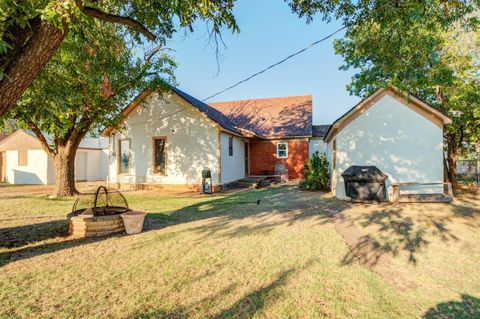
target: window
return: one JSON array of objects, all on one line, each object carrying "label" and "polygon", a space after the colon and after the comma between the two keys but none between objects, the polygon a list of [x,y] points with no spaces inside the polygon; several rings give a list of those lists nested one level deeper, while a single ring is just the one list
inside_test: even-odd
[{"label": "window", "polygon": [[118,150],[119,156],[119,173],[122,174],[128,174],[130,171],[130,159],[131,161],[130,154],[130,141],[131,140],[128,139],[124,140],[119,140],[119,152]]},{"label": "window", "polygon": [[283,142],[281,143],[277,143],[277,158],[287,158],[288,156],[288,143]]},{"label": "window", "polygon": [[228,150],[229,156],[233,156],[233,137],[229,137],[228,144]]},{"label": "window", "polygon": [[154,137],[153,140],[153,172],[157,174],[165,174],[166,170],[166,138],[164,137]]},{"label": "window", "polygon": [[28,166],[28,151],[26,150],[19,150],[18,153],[18,166]]}]

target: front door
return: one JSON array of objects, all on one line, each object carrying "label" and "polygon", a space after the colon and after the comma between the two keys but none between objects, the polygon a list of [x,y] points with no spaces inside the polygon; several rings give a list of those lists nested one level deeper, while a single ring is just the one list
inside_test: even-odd
[{"label": "front door", "polygon": [[0,182],[5,182],[6,176],[6,152],[0,152]]},{"label": "front door", "polygon": [[249,144],[248,142],[244,142],[244,154],[245,160],[244,158],[245,164],[244,164],[245,166],[244,170],[245,172],[245,176],[249,176]]}]

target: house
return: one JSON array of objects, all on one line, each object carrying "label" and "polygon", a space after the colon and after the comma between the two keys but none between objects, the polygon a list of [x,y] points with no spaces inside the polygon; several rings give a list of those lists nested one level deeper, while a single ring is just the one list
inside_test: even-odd
[{"label": "house", "polygon": [[[28,130],[19,129],[0,142],[0,166],[2,169],[0,172],[0,181],[15,184],[50,184],[55,183],[55,173],[53,161],[42,148],[40,142],[37,138],[34,133]],[[76,154],[75,163],[75,177],[77,181],[84,181],[105,180],[107,173],[108,147],[108,139],[101,137],[99,138],[86,138],[81,142]]]},{"label": "house", "polygon": [[338,198],[347,199],[342,175],[351,165],[375,165],[387,178],[387,199],[391,198],[391,186],[396,183],[403,183],[402,192],[426,194],[443,192],[443,126],[452,120],[415,97],[402,97],[396,89],[379,90],[350,110],[331,125],[312,125],[312,96],[300,96],[220,102],[206,104],[174,87],[171,92],[159,94],[151,90],[143,92],[123,111],[123,123],[120,129],[108,128],[103,132],[109,139],[109,183],[119,187],[130,185],[145,187],[187,189],[198,189],[202,183],[201,172],[206,167],[212,172],[212,183],[216,189],[248,176],[286,174],[290,180],[302,179],[305,161],[316,151],[327,153],[332,175],[332,191]]},{"label": "house", "polygon": [[108,128],[103,132],[109,139],[110,148],[109,171],[109,183],[121,187],[126,184],[148,187],[184,189],[198,189],[201,183],[201,172],[203,168],[209,168],[212,174],[212,183],[216,189],[247,176],[258,175],[273,175],[280,170],[287,172],[289,179],[300,179],[303,175],[303,165],[308,157],[309,139],[312,133],[311,122],[312,96],[248,100],[206,104],[174,87],[171,92],[160,95],[150,90],[143,92],[123,111],[124,120],[121,129]]},{"label": "house", "polygon": [[330,127],[330,125],[312,125],[312,135],[309,140],[309,157],[311,157],[317,151],[321,153],[327,153],[327,145],[324,140],[325,137]]},{"label": "house", "polygon": [[443,194],[444,171],[443,148],[443,126],[451,123],[451,119],[414,96],[403,97],[395,88],[391,89],[380,89],[355,106],[337,120],[329,127],[324,139],[327,144],[327,156],[331,165],[332,179],[332,191],[339,199],[347,199],[344,180],[342,175],[351,165],[372,165],[388,176],[386,181],[387,199],[392,200],[392,185],[397,183],[402,184],[402,193],[407,194]]}]

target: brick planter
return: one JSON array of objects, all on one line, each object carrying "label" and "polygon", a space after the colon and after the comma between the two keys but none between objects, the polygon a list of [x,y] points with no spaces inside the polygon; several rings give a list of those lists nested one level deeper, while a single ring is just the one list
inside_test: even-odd
[{"label": "brick planter", "polygon": [[98,216],[69,214],[67,218],[69,222],[69,232],[72,236],[80,238],[89,237],[98,237],[125,231],[124,223],[120,214],[103,216]]}]

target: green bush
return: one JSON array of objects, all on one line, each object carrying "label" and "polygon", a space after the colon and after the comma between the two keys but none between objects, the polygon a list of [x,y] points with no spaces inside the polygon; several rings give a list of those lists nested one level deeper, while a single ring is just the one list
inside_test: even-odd
[{"label": "green bush", "polygon": [[330,182],[329,164],[326,155],[317,151],[313,155],[309,160],[307,160],[304,166],[304,179],[300,182],[299,187],[303,189],[316,191],[318,190],[322,190],[326,191],[329,190]]}]

